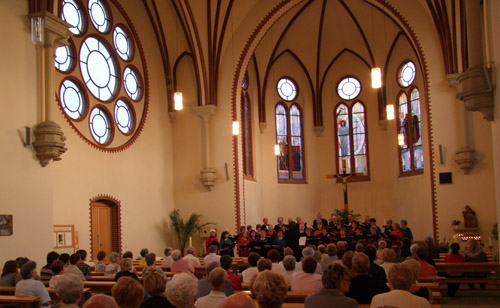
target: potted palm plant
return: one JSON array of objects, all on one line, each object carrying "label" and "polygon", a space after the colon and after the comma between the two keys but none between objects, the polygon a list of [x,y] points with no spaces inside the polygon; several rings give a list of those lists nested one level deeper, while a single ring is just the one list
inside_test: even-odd
[{"label": "potted palm plant", "polygon": [[169,217],[171,221],[172,228],[176,235],[179,245],[180,251],[183,253],[190,237],[197,231],[198,231],[205,226],[213,223],[209,222],[205,223],[201,223],[201,219],[202,215],[197,213],[192,213],[189,218],[185,222],[180,216],[178,208],[169,213]]}]

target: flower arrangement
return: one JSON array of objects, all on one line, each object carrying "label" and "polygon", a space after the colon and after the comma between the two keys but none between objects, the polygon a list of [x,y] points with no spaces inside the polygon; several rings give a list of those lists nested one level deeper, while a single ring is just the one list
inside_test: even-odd
[{"label": "flower arrangement", "polygon": [[460,221],[458,220],[453,220],[451,223],[452,226],[456,226],[460,225]]}]

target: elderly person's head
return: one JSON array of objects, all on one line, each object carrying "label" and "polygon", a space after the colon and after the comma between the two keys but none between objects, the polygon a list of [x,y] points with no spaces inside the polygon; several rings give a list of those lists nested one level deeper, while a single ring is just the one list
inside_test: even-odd
[{"label": "elderly person's head", "polygon": [[120,255],[116,252],[111,252],[110,256],[109,254],[109,259],[111,263],[117,263],[118,259],[119,261]]},{"label": "elderly person's head", "polygon": [[227,281],[227,272],[223,269],[219,267],[217,267],[211,271],[208,277],[208,279],[214,290],[223,292],[225,288]]},{"label": "elderly person's head", "polygon": [[393,262],[396,257],[396,254],[394,250],[389,248],[384,248],[382,251],[382,259],[384,263],[387,262]]},{"label": "elderly person's head", "polygon": [[133,266],[133,262],[132,259],[128,258],[123,258],[120,262],[120,270],[123,271],[127,271],[131,270]]},{"label": "elderly person's head", "polygon": [[315,273],[315,272],[317,265],[317,261],[312,257],[306,257],[302,260],[302,264],[303,272],[311,274]]},{"label": "elderly person's head", "polygon": [[154,265],[154,264],[156,260],[156,255],[154,253],[150,253],[145,256],[145,260],[147,265],[150,266]]},{"label": "elderly person's head", "polygon": [[302,251],[302,255],[304,258],[310,256],[312,257],[313,256],[315,251],[314,250],[312,247],[305,247]]},{"label": "elderly person's head", "polygon": [[120,278],[112,288],[111,291],[112,295],[116,301],[120,308],[138,308],[142,301],[144,296],[142,287],[140,283],[136,280],[130,277],[125,277]]},{"label": "elderly person's head", "polygon": [[355,252],[358,252],[359,253],[364,251],[364,246],[363,244],[358,242],[355,247]]},{"label": "elderly person's head", "polygon": [[288,255],[286,256],[285,256],[282,262],[282,264],[286,271],[294,271],[295,269],[296,264],[296,260],[294,256]]},{"label": "elderly person's head", "polygon": [[387,242],[384,240],[379,240],[378,243],[378,249],[381,250],[382,250],[387,247]]},{"label": "elderly person's head", "polygon": [[368,273],[370,269],[370,260],[368,256],[366,254],[362,253],[356,253],[352,258],[352,267],[356,275],[357,274],[368,274]]},{"label": "elderly person's head", "polygon": [[217,249],[218,249],[216,245],[210,245],[208,248],[208,252],[211,253],[217,253]]},{"label": "elderly person's head", "polygon": [[210,272],[214,269],[218,267],[220,267],[220,263],[218,262],[211,262],[205,265],[205,272],[207,277],[209,276]]},{"label": "elderly person's head", "polygon": [[193,247],[188,247],[187,250],[187,254],[190,254],[194,256],[196,252],[195,248]]},{"label": "elderly person's head", "polygon": [[293,255],[293,251],[290,247],[286,247],[285,249],[284,247],[283,254],[284,256],[291,255]]},{"label": "elderly person's head", "polygon": [[267,254],[267,258],[273,263],[278,263],[280,261],[281,257],[280,253],[275,249],[271,249]]},{"label": "elderly person's head", "polygon": [[250,266],[250,267],[254,267],[257,266],[257,262],[260,260],[260,256],[259,254],[255,252],[251,252],[248,256],[248,258],[247,259]]},{"label": "elderly person's head", "polygon": [[366,246],[364,250],[364,254],[368,256],[370,261],[370,262],[374,262],[376,258],[377,251],[376,250],[373,246],[369,245],[367,246]]},{"label": "elderly person's head", "polygon": [[30,279],[36,277],[36,262],[32,261],[28,261],[21,266],[20,273],[22,278],[26,280],[26,279]]},{"label": "elderly person's head", "polygon": [[59,277],[55,286],[55,290],[56,294],[61,301],[65,304],[76,304],[79,302],[84,285],[82,280],[78,276],[70,274],[66,274]]},{"label": "elderly person's head", "polygon": [[181,259],[181,254],[180,250],[176,249],[172,251],[171,255],[173,260],[176,261],[180,259]]},{"label": "elderly person's head", "polygon": [[342,259],[342,264],[347,267],[350,268],[352,267],[352,260],[355,253],[352,251],[346,251],[343,256]]},{"label": "elderly person's head", "polygon": [[408,258],[403,262],[401,263],[403,264],[409,268],[412,274],[412,282],[416,282],[418,279],[419,274],[421,269],[421,267],[420,263],[416,260],[412,258]]},{"label": "elderly person's head", "polygon": [[426,260],[428,256],[428,250],[426,246],[422,244],[419,244],[416,251],[416,255],[419,260]]},{"label": "elderly person's head", "polygon": [[255,304],[251,297],[243,293],[235,293],[230,296],[222,303],[220,307],[223,308],[255,308]]},{"label": "elderly person's head", "polygon": [[413,257],[417,257],[417,252],[419,245],[420,244],[415,243],[416,244],[412,244],[410,247],[410,251]]},{"label": "elderly person's head", "polygon": [[267,259],[260,259],[257,263],[257,268],[259,272],[261,272],[265,270],[271,270],[272,268],[272,264],[271,260]]},{"label": "elderly person's head", "polygon": [[114,298],[108,295],[102,294],[95,294],[89,298],[85,303],[83,307],[84,308],[119,308]]},{"label": "elderly person's head", "polygon": [[283,275],[269,270],[264,271],[259,273],[251,285],[251,289],[258,303],[260,308],[277,308],[281,306],[288,291],[288,287],[284,279]]},{"label": "elderly person's head", "polygon": [[479,251],[480,247],[480,245],[478,241],[472,238],[468,240],[465,246],[465,250],[468,252],[472,252]]},{"label": "elderly person's head", "polygon": [[405,290],[408,291],[412,285],[414,281],[413,280],[413,275],[409,267],[401,263],[397,263],[392,266],[389,270],[388,275],[388,281],[390,285],[391,289]]},{"label": "elderly person's head", "polygon": [[332,243],[333,244],[328,244],[326,248],[326,253],[327,251],[328,256],[333,257],[337,255],[337,247],[336,245]]},{"label": "elderly person's head", "polygon": [[154,296],[161,296],[164,294],[166,285],[166,281],[164,277],[160,274],[155,272],[153,272],[149,274],[149,275],[145,277],[143,282],[144,288],[149,295]]},{"label": "elderly person's head", "polygon": [[334,262],[328,264],[324,270],[322,278],[323,287],[326,289],[333,289],[338,290],[343,293],[347,293],[349,291],[350,281],[350,277],[348,269],[344,266]]},{"label": "elderly person's head", "polygon": [[180,273],[174,275],[171,281],[168,282],[166,290],[166,295],[168,299],[175,307],[180,308],[192,308],[194,305],[197,292],[198,288],[198,281],[192,275],[185,273]]}]

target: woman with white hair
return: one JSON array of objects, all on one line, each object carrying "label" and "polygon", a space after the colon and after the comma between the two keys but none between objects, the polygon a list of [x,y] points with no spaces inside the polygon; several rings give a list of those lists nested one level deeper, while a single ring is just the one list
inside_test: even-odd
[{"label": "woman with white hair", "polygon": [[188,261],[181,258],[181,254],[180,250],[177,249],[172,251],[172,257],[174,261],[171,266],[171,272],[175,274],[178,273],[188,273],[194,276],[194,268],[192,264]]},{"label": "woman with white hair", "polygon": [[120,267],[118,263],[120,256],[117,252],[111,252],[111,253],[109,256],[110,264],[107,265],[105,269],[105,275],[108,276],[113,276],[120,271]]},{"label": "woman with white hair", "polygon": [[168,299],[175,307],[180,308],[190,308],[194,307],[198,285],[198,281],[193,276],[186,273],[180,273],[173,276],[172,280],[168,282],[166,289],[166,295]]},{"label": "woman with white hair", "polygon": [[417,282],[421,267],[419,262],[416,260],[411,258],[407,258],[402,264],[408,267],[411,271],[413,275],[413,281],[412,285],[409,290],[409,292],[415,295],[422,297],[426,299],[431,303],[433,302],[431,290],[429,288],[425,288],[418,285]]}]

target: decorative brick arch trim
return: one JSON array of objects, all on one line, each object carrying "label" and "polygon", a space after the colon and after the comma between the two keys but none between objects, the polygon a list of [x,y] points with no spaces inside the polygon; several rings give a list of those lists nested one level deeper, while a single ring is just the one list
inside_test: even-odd
[{"label": "decorative brick arch trim", "polygon": [[92,204],[95,202],[100,202],[105,204],[109,206],[111,210],[111,217],[112,223],[111,238],[112,242],[111,247],[112,247],[112,251],[116,252],[121,253],[122,245],[122,239],[121,230],[122,232],[121,223],[121,202],[117,199],[111,196],[102,194],[104,195],[98,195],[90,199],[89,200],[89,212],[90,221],[89,219],[90,227],[90,255],[93,256],[93,240],[92,219],[93,221],[92,212]]}]

